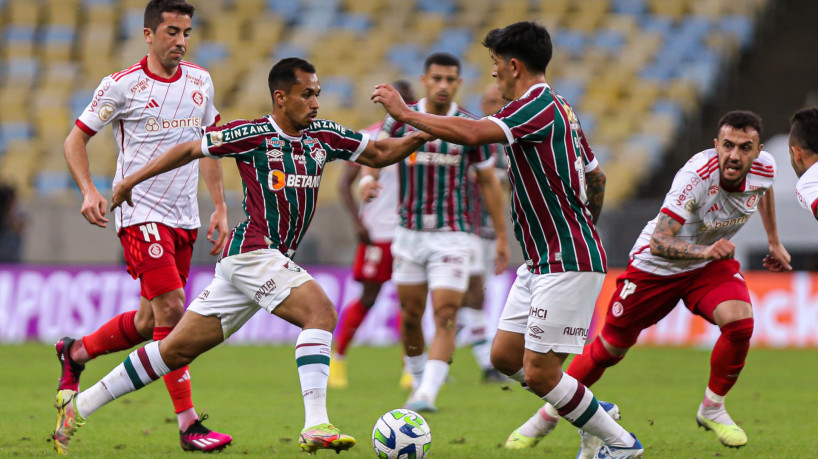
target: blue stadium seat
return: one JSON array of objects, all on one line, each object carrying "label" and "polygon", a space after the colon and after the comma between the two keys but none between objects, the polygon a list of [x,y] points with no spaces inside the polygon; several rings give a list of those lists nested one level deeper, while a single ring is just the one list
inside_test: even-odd
[{"label": "blue stadium seat", "polygon": [[35,58],[30,58],[18,57],[16,58],[9,58],[0,62],[1,73],[3,74],[6,82],[17,83],[25,83],[30,84],[36,81],[39,74],[40,64],[39,60]]},{"label": "blue stadium seat", "polygon": [[417,74],[422,67],[422,63],[425,57],[423,53],[416,44],[408,43],[394,44],[389,50],[387,54],[391,64],[399,68],[401,72],[412,75]]},{"label": "blue stadium seat", "polygon": [[583,33],[579,31],[566,29],[562,29],[551,35],[555,46],[566,50],[574,57],[580,56],[584,50],[586,39]]},{"label": "blue stadium seat", "polygon": [[13,140],[24,140],[31,139],[33,135],[33,129],[30,123],[26,122],[5,122],[0,124],[0,138],[2,138],[4,143],[7,143]]},{"label": "blue stadium seat", "polygon": [[43,34],[42,41],[46,43],[72,43],[76,37],[76,33],[75,28],[65,25],[51,25],[46,27]]},{"label": "blue stadium seat", "polygon": [[301,11],[300,2],[291,0],[267,0],[266,4],[269,11],[280,15],[284,18],[286,22],[291,23],[295,22]]},{"label": "blue stadium seat", "polygon": [[620,31],[605,29],[601,29],[596,34],[591,41],[593,45],[610,53],[613,54],[620,52],[625,42],[625,38],[622,32]]},{"label": "blue stadium seat", "polygon": [[661,16],[646,15],[642,17],[640,29],[645,32],[661,34],[664,39],[669,36],[673,29],[673,23],[670,18]]},{"label": "blue stadium seat", "polygon": [[655,101],[651,108],[651,112],[654,114],[664,114],[671,115],[676,123],[681,123],[684,117],[683,109],[678,103],[665,99],[660,99]]},{"label": "blue stadium seat", "polygon": [[335,21],[335,26],[341,29],[362,33],[368,31],[372,22],[369,16],[365,14],[349,13],[342,13],[337,15]]},{"label": "blue stadium seat", "polygon": [[718,27],[722,31],[726,31],[734,35],[738,40],[742,49],[745,50],[752,44],[753,38],[753,26],[751,18],[748,16],[726,16],[722,18]]},{"label": "blue stadium seat", "polygon": [[229,51],[224,43],[221,43],[209,41],[205,41],[198,44],[195,48],[195,57],[197,64],[209,69],[214,63],[222,60],[229,56]]},{"label": "blue stadium seat", "polygon": [[443,31],[436,42],[430,48],[430,52],[445,52],[457,56],[463,56],[473,42],[473,35],[468,29],[462,28],[451,28]]},{"label": "blue stadium seat", "polygon": [[9,24],[3,34],[3,39],[9,46],[13,46],[13,42],[30,42],[35,40],[36,30],[33,26],[17,25]]},{"label": "blue stadium seat", "polygon": [[70,113],[74,118],[78,117],[91,101],[93,88],[89,89],[81,89],[74,91],[69,100],[69,107]]},{"label": "blue stadium seat", "polygon": [[[55,170],[45,170],[36,174],[34,181],[34,187],[38,195],[45,196],[56,193],[60,193],[73,188],[79,193],[79,191],[71,177],[70,173],[66,170],[59,171]],[[108,189],[110,190],[111,187],[109,182]],[[95,184],[99,185],[95,179]]]},{"label": "blue stadium seat", "polygon": [[341,103],[341,105],[347,107],[351,105],[354,92],[354,85],[349,77],[341,76],[329,76],[321,78],[320,82],[322,95],[333,95],[339,99]]},{"label": "blue stadium seat", "polygon": [[578,106],[581,102],[582,98],[586,91],[586,84],[581,80],[573,78],[561,78],[553,81],[552,89],[564,98],[573,106]]},{"label": "blue stadium seat", "polygon": [[282,42],[275,47],[274,61],[289,57],[299,57],[308,59],[309,57],[307,50],[303,44],[287,41],[289,42]]},{"label": "blue stadium seat", "polygon": [[132,37],[134,30],[143,30],[144,20],[144,10],[138,9],[132,9],[125,11],[121,18],[121,22],[119,28],[119,39],[126,40]]},{"label": "blue stadium seat", "polygon": [[451,0],[419,0],[417,4],[420,11],[437,13],[446,14],[451,14],[455,12],[455,3]]},{"label": "blue stadium seat", "polygon": [[628,15],[641,16],[647,12],[647,6],[644,0],[613,0],[612,5],[612,11],[615,13]]}]

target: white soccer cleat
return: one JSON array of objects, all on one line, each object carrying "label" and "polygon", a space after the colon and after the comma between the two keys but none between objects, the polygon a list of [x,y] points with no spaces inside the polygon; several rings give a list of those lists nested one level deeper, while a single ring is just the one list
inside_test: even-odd
[{"label": "white soccer cleat", "polygon": [[598,451],[593,457],[595,459],[639,459],[643,457],[644,449],[642,445],[633,433],[630,434],[634,439],[634,444],[630,447],[616,447],[603,444]]},{"label": "white soccer cleat", "polygon": [[[599,438],[581,429],[577,429],[581,437],[581,445],[576,457],[578,459],[593,459],[598,451],[603,445],[603,441]],[[598,401],[599,404],[611,418],[618,422],[621,418],[619,408],[615,404],[603,401]]]}]

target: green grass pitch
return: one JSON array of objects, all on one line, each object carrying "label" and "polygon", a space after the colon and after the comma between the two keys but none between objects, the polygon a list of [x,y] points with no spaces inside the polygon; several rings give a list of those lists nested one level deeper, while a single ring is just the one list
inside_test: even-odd
[{"label": "green grass pitch", "polygon": [[[818,425],[812,413],[818,403],[818,356],[814,350],[774,350],[752,349],[741,379],[728,398],[728,410],[749,435],[749,445],[738,450],[722,447],[713,434],[696,427],[695,414],[706,384],[709,365],[709,350],[668,348],[635,348],[621,364],[611,369],[593,389],[599,399],[616,402],[622,409],[624,427],[637,433],[649,458],[818,458]],[[300,457],[296,440],[303,423],[303,410],[292,346],[221,346],[201,357],[191,366],[196,407],[212,416],[206,425],[234,436],[234,444],[219,456]],[[459,349],[451,373],[454,380],[446,384],[438,399],[439,413],[426,415],[433,437],[430,458],[574,458],[580,440],[575,429],[564,421],[532,451],[508,452],[500,448],[509,433],[532,414],[541,401],[516,385],[480,384],[477,368],[468,349]],[[49,436],[54,427],[55,410],[52,406],[59,368],[51,346],[42,344],[0,345],[0,396],[0,457],[30,457],[55,456]],[[191,457],[179,448],[175,417],[162,381],[115,401],[93,414],[71,442],[72,457],[172,458]],[[350,389],[329,391],[329,418],[345,432],[357,438],[359,444],[343,456],[351,458],[375,458],[370,441],[371,430],[378,416],[403,404],[408,394],[397,387],[401,363],[397,347],[378,348],[352,347],[348,355]],[[83,377],[83,386],[90,386],[127,355],[120,353],[91,362]],[[320,451],[319,456],[336,457],[332,451]]]}]

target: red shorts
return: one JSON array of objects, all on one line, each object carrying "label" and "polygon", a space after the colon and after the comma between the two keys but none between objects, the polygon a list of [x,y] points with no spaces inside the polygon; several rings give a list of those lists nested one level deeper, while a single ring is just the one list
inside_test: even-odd
[{"label": "red shorts", "polygon": [[694,313],[714,324],[713,311],[722,302],[730,300],[738,300],[750,303],[749,291],[743,278],[739,272],[740,264],[734,259],[713,261],[700,269],[671,276],[659,276],[641,271],[629,265],[627,271],[617,278],[616,287],[609,304],[605,324],[602,331],[603,338],[615,347],[628,348],[635,343],[640,332],[656,323],[670,313],[680,300]]},{"label": "red shorts", "polygon": [[380,242],[369,245],[361,243],[357,246],[355,258],[353,264],[353,275],[355,280],[359,282],[372,282],[383,283],[391,279],[393,260],[391,249],[391,242]]},{"label": "red shorts", "polygon": [[120,229],[119,235],[128,272],[134,277],[141,279],[141,295],[149,300],[178,288],[183,288],[189,273],[193,247],[198,231],[170,227],[160,223],[145,223]]}]

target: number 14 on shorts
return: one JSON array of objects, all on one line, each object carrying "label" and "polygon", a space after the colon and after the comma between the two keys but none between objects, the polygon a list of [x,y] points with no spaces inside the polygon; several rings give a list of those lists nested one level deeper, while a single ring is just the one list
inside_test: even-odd
[{"label": "number 14 on shorts", "polygon": [[151,236],[153,236],[155,241],[160,241],[160,234],[156,223],[146,223],[138,227],[141,231],[146,242],[151,242]]},{"label": "number 14 on shorts", "polygon": [[624,280],[622,288],[620,294],[620,299],[624,300],[630,295],[634,293],[637,287],[636,283],[631,282],[628,280]]}]

